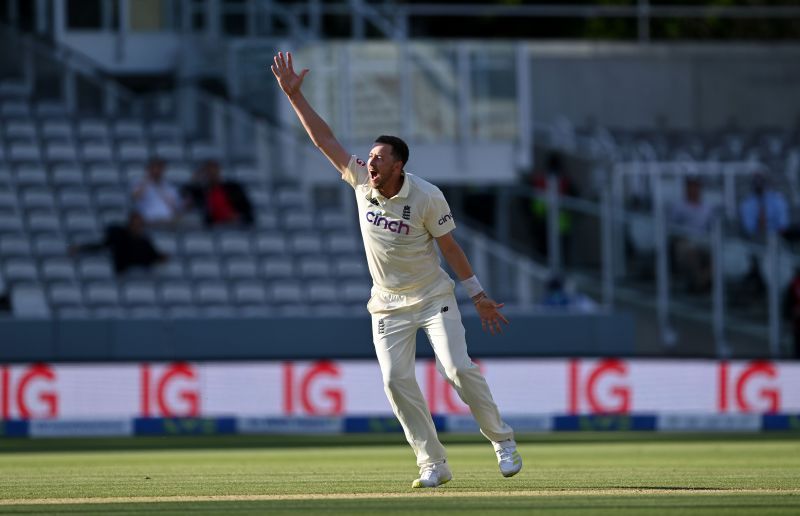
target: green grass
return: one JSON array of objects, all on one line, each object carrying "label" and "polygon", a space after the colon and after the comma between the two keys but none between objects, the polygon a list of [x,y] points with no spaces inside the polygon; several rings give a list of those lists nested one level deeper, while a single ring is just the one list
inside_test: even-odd
[{"label": "green grass", "polygon": [[[446,437],[454,481],[436,490],[410,490],[410,484],[417,472],[410,449],[399,436],[173,438],[84,440],[0,440],[0,513],[170,513],[369,514],[490,514],[527,513],[569,515],[653,514],[800,514],[800,440],[797,434],[745,435],[631,434],[550,434],[519,439],[525,467],[519,476],[505,480],[498,472],[490,444],[470,438]],[[70,499],[81,503],[42,505],[43,499],[60,502]]]}]

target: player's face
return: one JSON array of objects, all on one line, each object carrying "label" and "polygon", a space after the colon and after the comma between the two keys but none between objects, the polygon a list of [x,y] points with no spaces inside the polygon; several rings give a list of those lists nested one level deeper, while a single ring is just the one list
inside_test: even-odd
[{"label": "player's face", "polygon": [[379,190],[395,181],[402,171],[402,162],[395,159],[392,153],[392,147],[387,144],[376,144],[369,153],[367,164],[369,175],[370,185],[375,189]]}]

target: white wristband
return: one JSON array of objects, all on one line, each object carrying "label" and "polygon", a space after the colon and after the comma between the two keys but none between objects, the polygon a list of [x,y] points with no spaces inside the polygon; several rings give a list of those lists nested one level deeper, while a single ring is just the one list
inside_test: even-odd
[{"label": "white wristband", "polygon": [[464,287],[470,298],[471,298],[479,294],[484,290],[480,283],[475,275],[474,275],[469,278],[465,280],[461,281],[462,286]]}]

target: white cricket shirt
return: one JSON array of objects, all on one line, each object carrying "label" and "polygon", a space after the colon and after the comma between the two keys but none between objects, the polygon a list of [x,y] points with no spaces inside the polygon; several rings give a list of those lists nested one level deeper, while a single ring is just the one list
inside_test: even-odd
[{"label": "white cricket shirt", "polygon": [[418,303],[433,296],[451,294],[454,288],[454,282],[440,266],[440,259],[434,243],[434,238],[442,236],[456,228],[451,211],[441,191],[434,185],[412,174],[405,173],[402,187],[396,195],[387,199],[369,185],[367,164],[353,155],[342,178],[354,188],[357,203],[360,226],[369,269],[373,280],[372,295],[367,307],[371,314],[412,307]]}]

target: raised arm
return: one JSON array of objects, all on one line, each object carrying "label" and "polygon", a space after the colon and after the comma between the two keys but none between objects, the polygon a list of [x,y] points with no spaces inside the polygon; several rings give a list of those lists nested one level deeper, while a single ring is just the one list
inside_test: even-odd
[{"label": "raised arm", "polygon": [[[453,236],[451,231],[442,236],[435,238],[443,256],[460,281],[465,284],[473,281],[477,284],[472,268],[464,252]],[[484,331],[489,330],[493,335],[497,332],[502,332],[501,322],[508,324],[506,317],[498,310],[505,305],[501,303],[497,303],[487,295],[485,291],[482,290],[471,297],[480,317]]]},{"label": "raised arm", "polygon": [[282,90],[286,95],[311,140],[322,152],[340,173],[344,172],[350,160],[350,155],[337,140],[327,123],[318,115],[305,98],[301,91],[301,86],[304,79],[309,70],[304,68],[299,75],[294,71],[292,55],[288,51],[285,55],[280,51],[274,58],[274,64],[270,67]]}]

